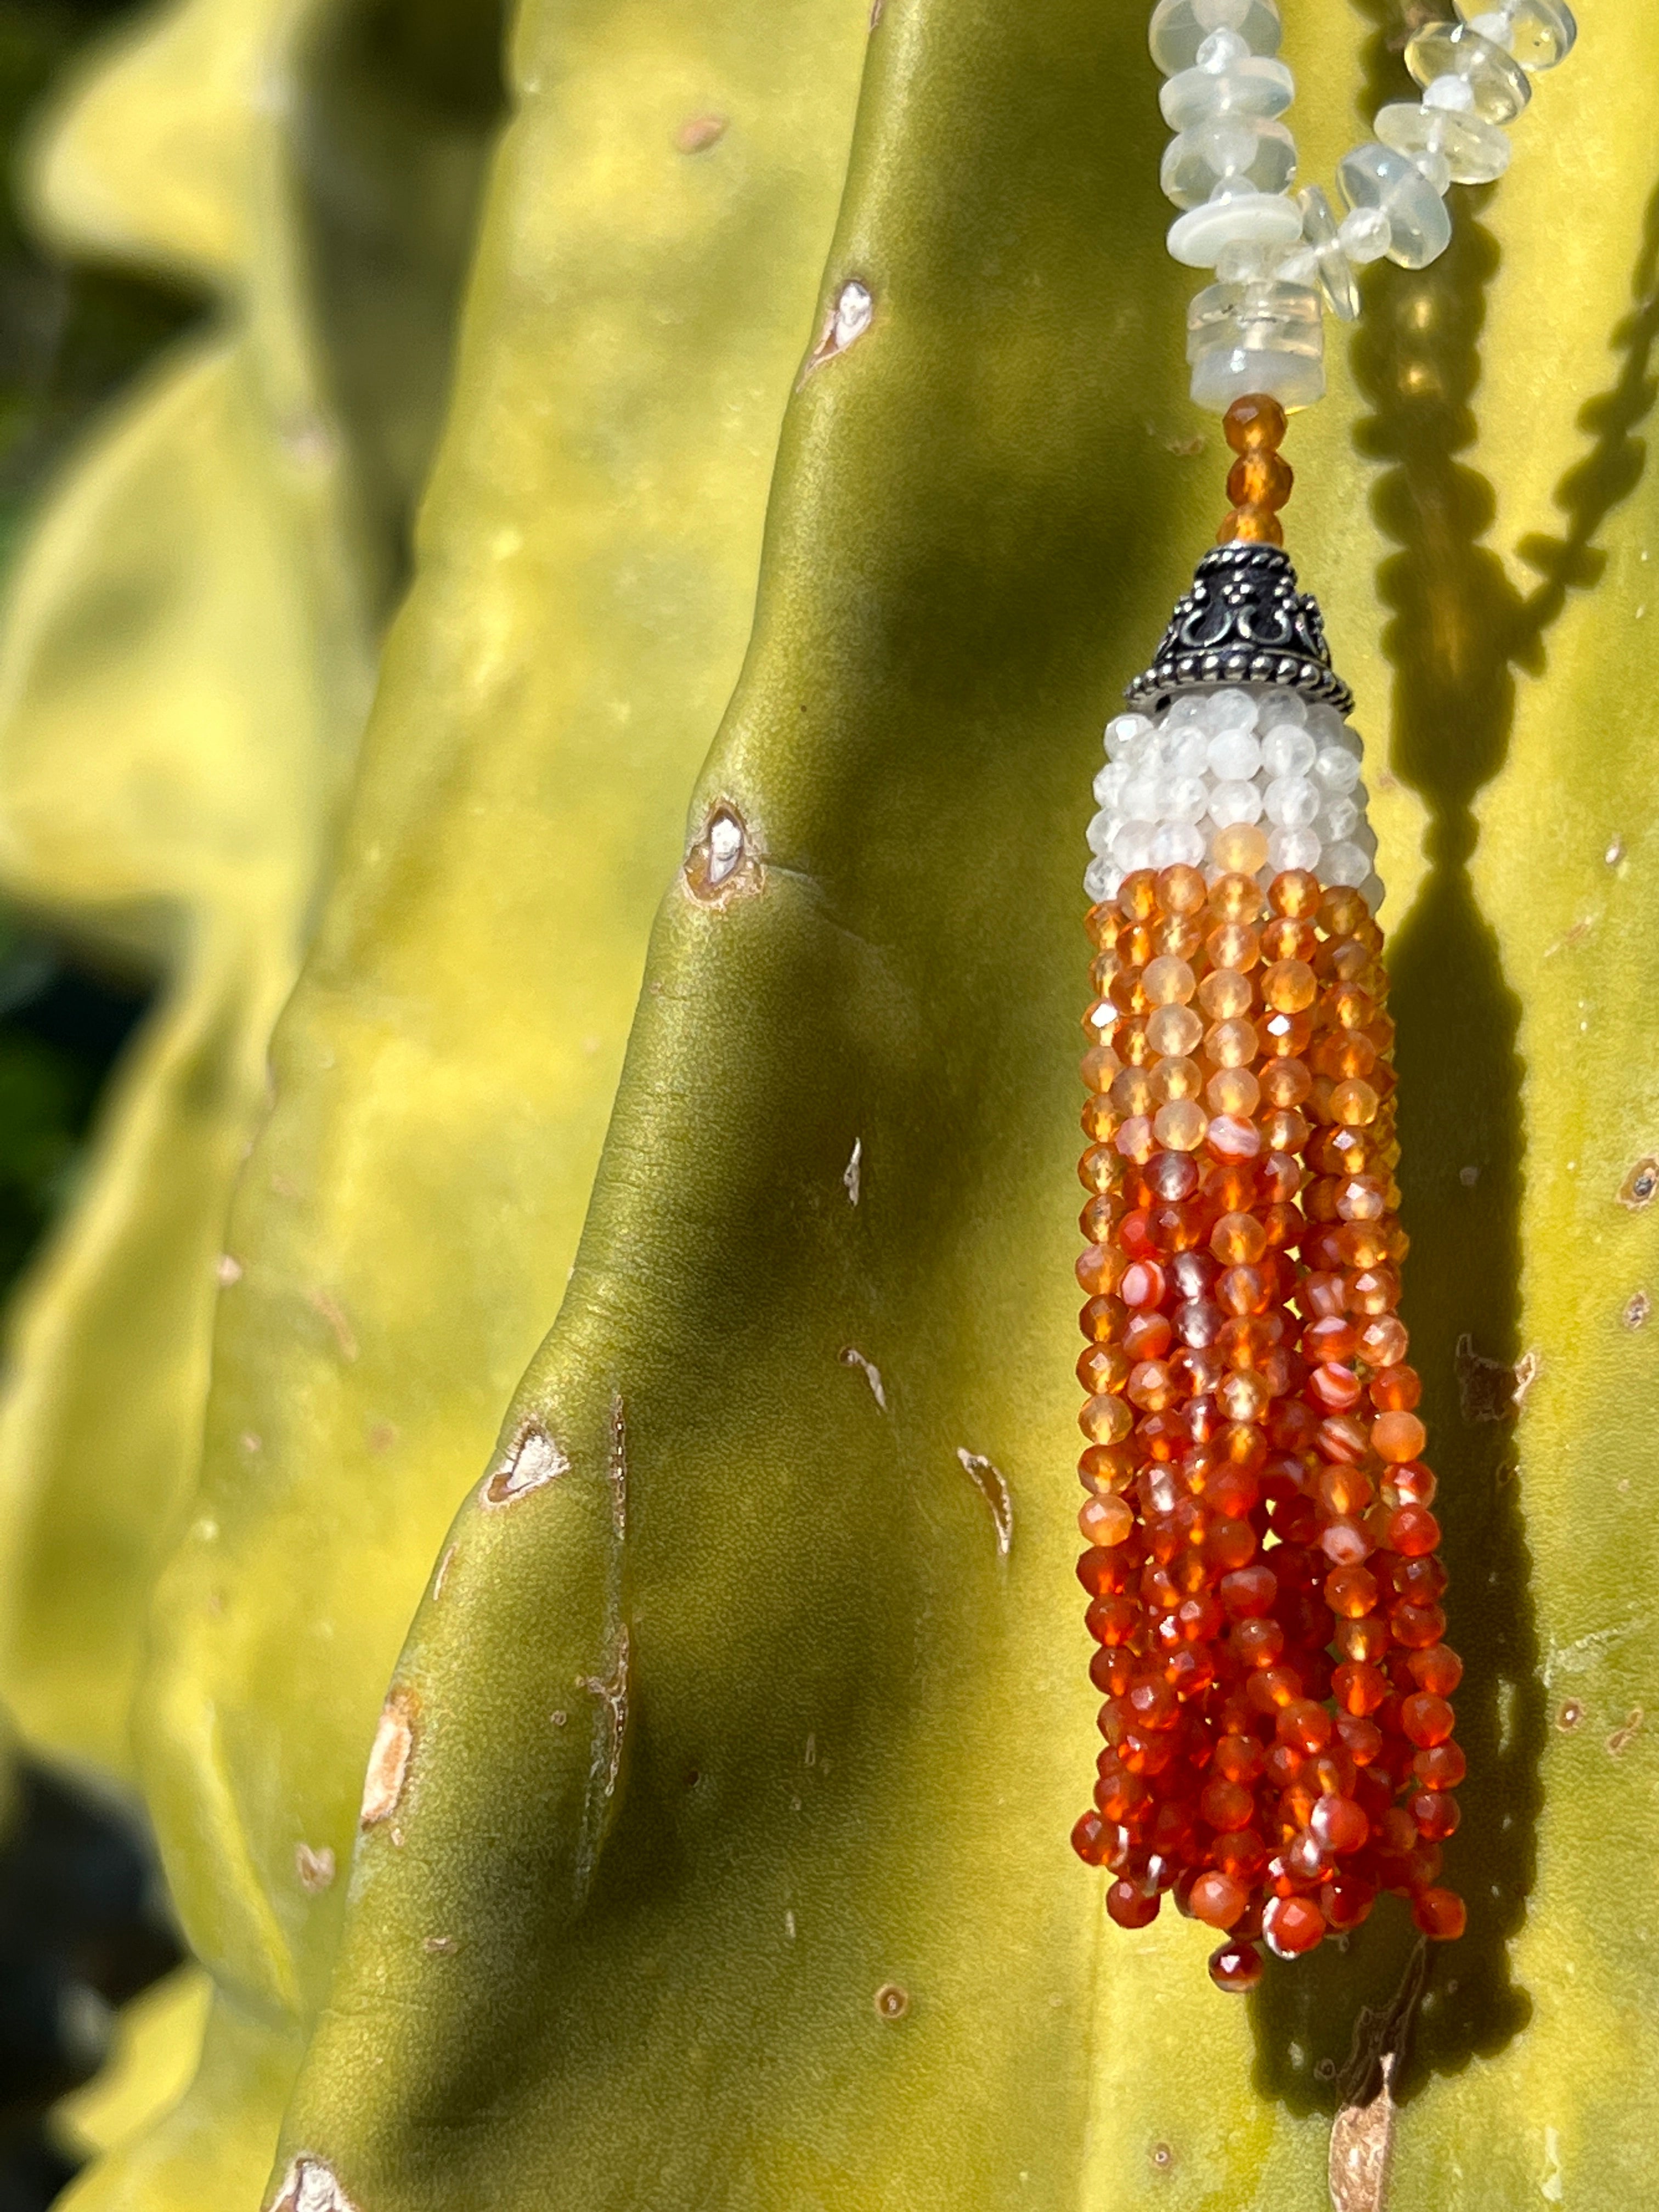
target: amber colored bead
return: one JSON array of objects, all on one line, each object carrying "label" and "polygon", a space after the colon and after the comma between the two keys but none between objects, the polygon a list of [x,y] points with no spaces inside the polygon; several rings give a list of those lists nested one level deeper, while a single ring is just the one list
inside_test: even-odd
[{"label": "amber colored bead", "polygon": [[1148,1066],[1156,1056],[1147,1035],[1144,1018],[1138,1016],[1118,1024],[1115,1035],[1115,1047],[1125,1065],[1139,1067]]},{"label": "amber colored bead", "polygon": [[1304,1055],[1313,1036],[1313,1024],[1307,1012],[1288,1012],[1274,1010],[1260,1018],[1256,1025],[1262,1051],[1270,1057],[1300,1059]]},{"label": "amber colored bead", "polygon": [[[1318,925],[1329,937],[1354,938],[1370,917],[1369,909],[1358,890],[1348,887],[1332,887],[1323,893],[1317,915]],[[1128,910],[1124,891],[1129,879],[1125,878],[1125,885],[1120,887],[1120,902]]]},{"label": "amber colored bead", "polygon": [[1263,448],[1242,453],[1231,466],[1226,482],[1227,495],[1237,507],[1264,507],[1275,510],[1282,507],[1290,499],[1294,482],[1293,471],[1278,453]]},{"label": "amber colored bead", "polygon": [[[1253,872],[1224,866],[1224,871],[1210,886],[1207,904],[1209,913],[1218,923],[1258,925],[1264,911],[1264,896]],[[1218,833],[1212,847],[1218,853],[1223,849],[1225,833]],[[1241,961],[1231,963],[1237,968],[1249,964]],[[1248,841],[1240,849],[1249,851]],[[1258,839],[1264,848],[1266,839]]]},{"label": "amber colored bead", "polygon": [[1386,1536],[1389,1548],[1408,1558],[1419,1557],[1437,1550],[1441,1534],[1435,1516],[1421,1506],[1408,1505],[1400,1507],[1389,1517]]},{"label": "amber colored bead", "polygon": [[1393,1640],[1409,1650],[1428,1649],[1442,1642],[1445,1628],[1445,1615],[1437,1605],[1401,1603],[1391,1609],[1388,1621]]},{"label": "amber colored bead", "polygon": [[1169,1350],[1173,1340],[1171,1325],[1168,1316],[1154,1310],[1132,1312],[1126,1321],[1122,1338],[1125,1350],[1133,1361],[1161,1359]]},{"label": "amber colored bead", "polygon": [[1141,1626],[1142,1608],[1136,1600],[1124,1593],[1097,1596],[1085,1614],[1085,1626],[1098,1643],[1106,1646],[1119,1646],[1129,1644]]},{"label": "amber colored bead", "polygon": [[1079,1513],[1079,1525],[1085,1540],[1091,1545],[1108,1547],[1119,1546],[1126,1540],[1133,1527],[1134,1515],[1127,1500],[1120,1496],[1092,1497],[1087,1499]]},{"label": "amber colored bead", "polygon": [[1344,1301],[1346,1310],[1356,1316],[1371,1317],[1392,1312],[1398,1302],[1400,1289],[1398,1278],[1389,1269],[1373,1267],[1357,1269],[1346,1276],[1344,1285]]},{"label": "amber colored bead", "polygon": [[1323,1706],[1309,1698],[1296,1698],[1280,1710],[1276,1724],[1280,1741],[1295,1746],[1308,1754],[1322,1750],[1330,1742],[1334,1722]]},{"label": "amber colored bead", "polygon": [[1159,907],[1167,915],[1185,917],[1202,911],[1208,891],[1201,871],[1186,865],[1177,865],[1161,871],[1156,878],[1155,891]]},{"label": "amber colored bead", "polygon": [[1157,1106],[1184,1100],[1196,1100],[1204,1087],[1205,1078],[1195,1060],[1183,1055],[1170,1055],[1158,1061],[1149,1073],[1152,1104]]},{"label": "amber colored bead", "polygon": [[1147,1893],[1139,1885],[1121,1879],[1109,1886],[1106,1896],[1106,1905],[1109,1915],[1119,1925],[1128,1929],[1138,1929],[1149,1924],[1157,1916],[1162,1901],[1157,1892]]},{"label": "amber colored bead", "polygon": [[1247,507],[1230,510],[1218,530],[1217,542],[1223,544],[1233,542],[1254,542],[1281,546],[1285,543],[1283,527],[1276,514],[1271,509]]},{"label": "amber colored bead", "polygon": [[1307,1100],[1312,1087],[1312,1079],[1305,1062],[1295,1056],[1281,1056],[1267,1061],[1261,1071],[1260,1079],[1263,1096],[1272,1109],[1287,1111],[1299,1108]]},{"label": "amber colored bead", "polygon": [[1085,917],[1085,927],[1091,941],[1098,947],[1103,949],[1113,944],[1122,921],[1121,910],[1115,902],[1100,902],[1091,907]]},{"label": "amber colored bead", "polygon": [[1370,1822],[1362,1808],[1352,1798],[1342,1795],[1328,1794],[1321,1796],[1313,1808],[1309,1825],[1314,1837],[1326,1851],[1340,1856],[1349,1855],[1363,1848],[1370,1835]]},{"label": "amber colored bead", "polygon": [[1233,400],[1223,420],[1224,434],[1231,448],[1238,455],[1276,451],[1283,442],[1288,423],[1285,410],[1278,400],[1267,394],[1249,394]]},{"label": "amber colored bead", "polygon": [[1079,1163],[1079,1179],[1086,1189],[1101,1194],[1110,1192],[1118,1188],[1122,1174],[1121,1160],[1111,1146],[1097,1144],[1086,1151]]},{"label": "amber colored bead", "polygon": [[[1381,1413],[1371,1425],[1370,1438],[1373,1448],[1384,1461],[1397,1463],[1418,1459],[1426,1443],[1426,1431],[1418,1416],[1409,1411],[1392,1411]],[[1396,1545],[1395,1548],[1407,1549],[1405,1545]]]},{"label": "amber colored bead", "polygon": [[[1351,1565],[1335,1569],[1325,1578],[1324,1595],[1334,1613],[1346,1620],[1359,1620],[1375,1610],[1378,1597],[1378,1588],[1375,1577],[1362,1565]],[[1364,1706],[1355,1706],[1351,1710],[1370,1710]]]},{"label": "amber colored bead", "polygon": [[1468,1915],[1462,1900],[1451,1890],[1436,1887],[1424,1890],[1413,1899],[1413,1917],[1419,1929],[1432,1940],[1455,1940],[1464,1933]]},{"label": "amber colored bead", "polygon": [[1261,993],[1264,1002],[1277,1012],[1290,1014],[1300,1013],[1312,1005],[1318,988],[1313,969],[1299,958],[1277,958],[1261,974]]},{"label": "amber colored bead", "polygon": [[1250,1790],[1240,1784],[1218,1776],[1205,1784],[1198,1802],[1202,1819],[1212,1828],[1219,1832],[1243,1830],[1250,1825],[1255,1811],[1255,1800]]},{"label": "amber colored bead", "polygon": [[1247,1889],[1236,1880],[1220,1870],[1212,1870],[1200,1875],[1191,1887],[1188,1899],[1192,1916],[1218,1929],[1227,1930],[1241,1917],[1249,1901]]},{"label": "amber colored bead", "polygon": [[1105,1344],[1121,1339],[1126,1322],[1126,1310],[1121,1300],[1113,1297],[1095,1297],[1090,1298],[1079,1311],[1079,1321],[1080,1333],[1091,1342]]},{"label": "amber colored bead", "polygon": [[1449,1741],[1418,1750],[1412,1761],[1412,1771],[1425,1788],[1433,1790],[1457,1788],[1465,1778],[1467,1763],[1462,1750],[1454,1741]]},{"label": "amber colored bead", "polygon": [[1115,1292],[1118,1289],[1124,1270],[1124,1255],[1115,1246],[1095,1244],[1085,1248],[1075,1264],[1076,1278],[1082,1289],[1089,1295]]},{"label": "amber colored bead", "polygon": [[1089,1399],[1079,1415],[1079,1425],[1093,1443],[1109,1445],[1117,1443],[1128,1435],[1133,1425],[1129,1409],[1119,1396],[1103,1395]]},{"label": "amber colored bead", "polygon": [[1375,1666],[1346,1661],[1333,1672],[1333,1691],[1343,1712],[1358,1718],[1368,1718],[1386,1703],[1390,1691],[1386,1676]]},{"label": "amber colored bead", "polygon": [[1100,1044],[1085,1053],[1080,1063],[1080,1073],[1085,1086],[1091,1092],[1100,1093],[1109,1091],[1122,1064],[1115,1050],[1109,1045]]},{"label": "amber colored bead", "polygon": [[1212,1076],[1205,1088],[1205,1097],[1213,1114],[1225,1117],[1248,1117],[1255,1112],[1261,1101],[1261,1086],[1255,1076],[1248,1066],[1223,1068]]},{"label": "amber colored bead", "polygon": [[1159,1006],[1146,1019],[1146,1036],[1155,1052],[1161,1056],[1187,1055],[1194,1051],[1205,1032],[1200,1017],[1185,1005],[1166,1004]]},{"label": "amber colored bead", "polygon": [[1129,921],[1146,921],[1154,918],[1160,910],[1156,872],[1148,868],[1126,873],[1120,885],[1117,896],[1119,907]]},{"label": "amber colored bead", "polygon": [[1152,959],[1143,971],[1141,981],[1149,1004],[1155,1006],[1184,1004],[1192,998],[1197,981],[1189,965],[1183,960],[1165,955]]},{"label": "amber colored bead", "polygon": [[1292,1894],[1273,1897],[1263,1914],[1263,1931],[1269,1946],[1282,1957],[1298,1956],[1318,1946],[1327,1929],[1319,1905],[1310,1897]]},{"label": "amber colored bead", "polygon": [[1167,915],[1152,927],[1152,957],[1170,957],[1189,964],[1201,954],[1204,935],[1202,926],[1191,916]]},{"label": "amber colored bead", "polygon": [[1097,1810],[1090,1809],[1078,1820],[1071,1832],[1072,1847],[1086,1865],[1097,1866],[1103,1864],[1110,1847],[1111,1826]]},{"label": "amber colored bead", "polygon": [[1096,1346],[1087,1348],[1079,1358],[1076,1370],[1080,1382],[1090,1395],[1121,1390],[1131,1368],[1127,1356],[1120,1346]]},{"label": "amber colored bead", "polygon": [[1205,939],[1205,952],[1211,969],[1246,973],[1256,965],[1260,957],[1260,932],[1254,923],[1237,921],[1222,921]]},{"label": "amber colored bead", "polygon": [[1383,1412],[1409,1412],[1420,1402],[1421,1382],[1415,1370],[1408,1366],[1400,1365],[1381,1370],[1373,1375],[1368,1389],[1372,1403]]}]

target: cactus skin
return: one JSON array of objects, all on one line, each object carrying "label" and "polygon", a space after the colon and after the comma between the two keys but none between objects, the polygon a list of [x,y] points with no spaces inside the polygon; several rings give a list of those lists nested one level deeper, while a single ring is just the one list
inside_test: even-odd
[{"label": "cactus skin", "polygon": [[[159,1598],[156,1657],[140,1703],[146,1786],[189,1936],[219,1983],[201,2078],[177,2113],[78,2183],[77,2208],[214,2206],[257,2198],[304,2016],[325,1987],[368,1746],[392,1659],[442,1532],[564,1287],[662,878],[673,866],[685,794],[742,659],[775,440],[835,210],[864,52],[864,0],[833,10],[795,1],[689,18],[676,6],[531,12],[515,47],[520,111],[501,149],[475,284],[457,422],[422,521],[427,569],[394,640],[337,884],[316,954],[275,1047],[276,1106],[244,1181],[228,1244],[244,1272],[222,1300],[204,1486]],[[732,118],[716,142],[681,151],[682,127],[714,110]],[[313,1871],[327,1849],[342,1877],[325,1886]]]},{"label": "cactus skin", "polygon": [[[565,1472],[458,1518],[441,1591],[420,1611],[396,1678],[418,1722],[398,1815],[363,1837],[334,1987],[301,2079],[270,2191],[301,2157],[324,2164],[361,2212],[454,2206],[1136,2206],[1310,2212],[1325,2204],[1333,2104],[1358,2009],[1399,1987],[1409,1936],[1330,1948],[1224,2008],[1203,1980],[1204,1931],[1174,1922],[1125,1940],[1065,1846],[1073,1750],[1091,1725],[1074,1669],[1068,1265],[1076,794],[1115,688],[1141,660],[1206,530],[1208,480],[1182,465],[1178,278],[1163,267],[1151,72],[1125,64],[1143,13],[890,1],[879,28],[825,301],[855,274],[875,300],[867,334],[809,377],[786,422],[754,648],[692,817],[733,807],[749,842],[718,901],[670,891],[570,1294],[503,1431],[498,1492],[522,1422],[544,1424]],[[1601,10],[1541,133],[1443,264],[1416,279],[1382,272],[1354,352],[1361,433],[1340,397],[1299,435],[1297,551],[1374,730],[1392,693],[1394,769],[1433,823],[1413,902],[1413,800],[1395,791],[1376,811],[1391,907],[1413,1327],[1469,1669],[1460,1703],[1473,1773],[1447,1868],[1468,1878],[1472,1918],[1419,2005],[1386,2202],[1455,2211],[1643,2200],[1652,2135],[1650,1727],[1628,1722],[1652,1678],[1651,1358],[1627,1300],[1656,1274],[1653,1217],[1616,1199],[1646,1134],[1654,827],[1644,597],[1659,494],[1638,467],[1653,247],[1642,231],[1659,22],[1625,0]],[[1491,511],[1463,450],[1482,310],[1478,463],[1503,485],[1503,548],[1568,521],[1529,553],[1547,580],[1529,604],[1480,538]],[[1353,48],[1299,49],[1318,112],[1347,129]],[[1527,1351],[1540,1363],[1513,1428],[1488,1370]],[[1589,147],[1634,186],[1587,210],[1575,185]],[[1012,1498],[1012,1545],[1000,1548],[988,1462]],[[1512,684],[1547,636],[1548,680]],[[1581,1724],[1545,1727],[1570,1692]],[[841,1181],[859,1140],[859,1205]]]}]

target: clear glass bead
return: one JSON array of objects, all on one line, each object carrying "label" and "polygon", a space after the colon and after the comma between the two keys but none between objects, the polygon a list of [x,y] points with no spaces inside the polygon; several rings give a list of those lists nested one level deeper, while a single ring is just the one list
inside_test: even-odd
[{"label": "clear glass bead", "polygon": [[1424,103],[1390,103],[1377,112],[1375,126],[1378,141],[1415,161],[1426,174],[1425,156],[1433,155],[1444,162],[1449,181],[1474,185],[1494,181],[1506,171],[1511,157],[1511,143],[1503,130],[1471,112],[1454,112]]},{"label": "clear glass bead", "polygon": [[1450,243],[1450,219],[1438,191],[1412,160],[1385,146],[1372,142],[1350,151],[1338,165],[1338,183],[1348,207],[1380,207],[1389,219],[1391,239],[1388,257],[1403,267],[1421,268],[1437,259]]},{"label": "clear glass bead", "polygon": [[1274,828],[1268,836],[1268,864],[1275,873],[1294,869],[1313,871],[1322,865],[1322,842],[1316,831],[1310,826]]},{"label": "clear glass bead", "polygon": [[1295,86],[1288,67],[1274,58],[1249,57],[1220,73],[1198,66],[1166,81],[1160,92],[1160,106],[1165,121],[1172,131],[1182,131],[1229,115],[1267,120],[1280,115],[1291,105]]},{"label": "clear glass bead", "polygon": [[1109,853],[1121,818],[1115,809],[1104,805],[1091,820],[1086,833],[1086,840],[1091,852],[1099,856]]},{"label": "clear glass bead", "polygon": [[1303,775],[1313,763],[1316,750],[1315,740],[1306,728],[1280,720],[1261,737],[1261,766],[1270,778]]},{"label": "clear glass bead", "polygon": [[1192,368],[1191,393],[1195,404],[1220,413],[1246,394],[1268,394],[1288,410],[1308,406],[1322,396],[1324,389],[1322,319],[1318,294],[1307,287],[1273,281],[1243,284],[1212,283],[1197,295],[1188,310],[1188,357]]},{"label": "clear glass bead", "polygon": [[1231,31],[1243,40],[1249,52],[1272,56],[1279,52],[1282,27],[1276,0],[1158,0],[1149,25],[1149,46],[1155,64],[1166,77],[1195,65],[1200,47],[1216,32]]},{"label": "clear glass bead", "polygon": [[1241,727],[1228,727],[1208,740],[1208,767],[1212,775],[1222,781],[1244,781],[1254,777],[1260,765],[1261,753],[1259,742],[1252,731]]},{"label": "clear glass bead", "polygon": [[1350,261],[1357,265],[1365,265],[1387,255],[1392,241],[1392,228],[1387,214],[1379,207],[1365,207],[1352,210],[1341,221],[1338,232],[1339,241]]},{"label": "clear glass bead", "polygon": [[1180,208],[1190,209],[1208,202],[1218,185],[1242,186],[1263,194],[1279,193],[1295,173],[1297,151],[1291,132],[1279,122],[1230,115],[1179,133],[1166,147],[1159,172],[1164,193]]},{"label": "clear glass bead", "polygon": [[1104,735],[1105,750],[1109,760],[1115,762],[1131,757],[1144,745],[1153,730],[1150,718],[1136,713],[1127,713],[1115,717],[1107,725]]},{"label": "clear glass bead", "polygon": [[1474,106],[1474,94],[1467,80],[1455,75],[1436,78],[1425,90],[1422,96],[1424,105],[1433,109],[1462,114],[1473,112]]},{"label": "clear glass bead", "polygon": [[[1494,8],[1489,0],[1455,0],[1459,15],[1494,42],[1504,45],[1515,60],[1529,73],[1547,70],[1564,60],[1577,40],[1577,22],[1565,0],[1500,0]],[[1503,24],[1505,34],[1500,37],[1495,22],[1490,29],[1486,26],[1494,16]]]},{"label": "clear glass bead", "polygon": [[1241,243],[1283,247],[1292,244],[1301,234],[1301,213],[1293,202],[1285,195],[1221,186],[1209,201],[1176,218],[1166,237],[1170,256],[1186,266],[1213,269],[1227,247]]},{"label": "clear glass bead", "polygon": [[1314,823],[1320,809],[1320,794],[1312,781],[1304,775],[1286,775],[1275,777],[1269,783],[1264,795],[1264,810],[1270,822],[1283,829],[1304,829]]},{"label": "clear glass bead", "polygon": [[1412,76],[1423,88],[1446,76],[1461,76],[1470,87],[1475,112],[1486,121],[1501,125],[1512,121],[1528,104],[1531,90],[1526,74],[1503,48],[1480,35],[1466,23],[1453,24],[1439,21],[1423,26],[1407,42],[1404,56]]},{"label": "clear glass bead", "polygon": [[1328,197],[1318,185],[1305,185],[1296,196],[1304,217],[1304,236],[1314,262],[1316,280],[1332,312],[1344,321],[1356,320],[1362,304],[1350,260],[1340,242],[1337,220]]}]

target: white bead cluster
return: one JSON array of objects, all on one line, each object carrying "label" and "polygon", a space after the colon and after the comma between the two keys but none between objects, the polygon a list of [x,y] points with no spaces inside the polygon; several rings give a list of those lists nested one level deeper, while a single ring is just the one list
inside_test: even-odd
[{"label": "white bead cluster", "polygon": [[[1253,686],[1186,692],[1155,719],[1135,712],[1117,716],[1105,729],[1106,763],[1093,784],[1098,809],[1087,830],[1092,857],[1084,879],[1091,900],[1112,898],[1127,872],[1183,864],[1202,868],[1212,878],[1239,866],[1241,853],[1265,883],[1285,869],[1309,869],[1325,884],[1360,886],[1374,912],[1383,893],[1374,868],[1376,841],[1367,818],[1361,738],[1335,709],[1279,687]],[[1257,834],[1241,840],[1241,827]]]},{"label": "white bead cluster", "polygon": [[1291,410],[1323,396],[1322,309],[1350,320],[1360,311],[1355,268],[1384,255],[1409,268],[1428,265],[1450,244],[1450,221],[1443,198],[1452,183],[1489,183],[1508,168],[1510,149],[1504,130],[1530,99],[1530,76],[1562,61],[1577,40],[1576,22],[1565,0],[1455,0],[1462,21],[1427,22],[1413,33],[1404,54],[1422,98],[1386,105],[1376,116],[1375,139],[1352,149],[1338,166],[1338,185],[1348,212],[1340,221],[1318,185],[1289,195],[1296,171],[1296,143],[1281,118],[1295,94],[1291,71],[1277,58],[1282,28],[1278,0],[1158,0],[1149,31],[1152,58],[1166,77],[1160,106],[1175,134],[1160,170],[1164,191],[1183,211],[1170,228],[1169,249],[1178,261],[1216,272],[1189,311],[1188,349],[1194,401],[1221,412],[1245,393],[1269,393]]}]

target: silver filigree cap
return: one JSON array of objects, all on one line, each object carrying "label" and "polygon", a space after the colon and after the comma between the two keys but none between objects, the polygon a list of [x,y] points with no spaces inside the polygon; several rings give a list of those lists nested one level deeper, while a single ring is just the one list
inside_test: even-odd
[{"label": "silver filigree cap", "polygon": [[1352,708],[1352,691],[1333,671],[1320,609],[1312,595],[1297,591],[1296,573],[1283,549],[1253,541],[1235,541],[1211,548],[1199,562],[1191,587],[1179,599],[1152,666],[1126,687],[1125,698],[1134,708],[1163,708],[1180,691],[1235,684],[1273,684],[1293,690],[1306,700],[1328,702],[1346,716]]}]

